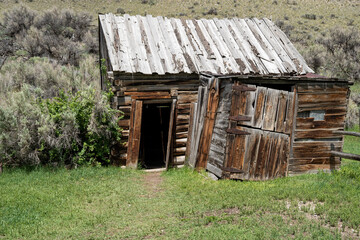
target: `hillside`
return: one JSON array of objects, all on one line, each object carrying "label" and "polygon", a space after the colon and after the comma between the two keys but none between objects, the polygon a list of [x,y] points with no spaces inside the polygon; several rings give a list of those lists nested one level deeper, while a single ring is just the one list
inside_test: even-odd
[{"label": "hillside", "polygon": [[[326,34],[327,30],[335,26],[340,26],[344,28],[352,26],[360,27],[360,2],[355,0],[267,0],[263,1],[255,0],[196,0],[117,0],[109,0],[105,1],[97,0],[85,0],[81,1],[67,0],[58,1],[56,0],[27,0],[22,3],[35,10],[46,10],[55,6],[61,9],[67,8],[77,11],[85,11],[91,13],[94,18],[95,25],[97,13],[108,13],[110,12],[119,14],[126,13],[132,15],[143,15],[150,14],[156,16],[160,15],[170,17],[195,18],[212,18],[237,17],[244,18],[255,17],[259,18],[266,17],[271,19],[279,24],[291,37],[293,41],[298,41],[305,45],[313,43],[316,38],[322,34]],[[21,4],[21,1],[15,0],[1,0],[0,5],[1,13],[17,5]]]},{"label": "hillside", "polygon": [[[229,18],[233,17],[246,18],[260,18],[267,17],[276,23],[288,36],[309,64],[317,73],[328,76],[334,76],[351,80],[358,80],[360,76],[360,66],[355,63],[360,61],[360,2],[356,0],[231,0],[108,0],[104,1],[98,0],[27,0],[22,2],[18,0],[0,0],[0,16],[17,6],[23,4],[34,10],[42,12],[56,7],[60,9],[68,9],[78,12],[88,12],[93,18],[93,29],[97,29],[97,14],[102,13],[110,13],[119,14],[164,16],[182,18]],[[359,91],[358,83],[352,89],[352,93],[347,121],[347,126],[351,127],[358,122],[359,112],[357,108]],[[318,43],[324,39],[332,44],[336,52],[334,56],[325,49],[324,42]],[[344,53],[349,38],[354,44],[354,49]],[[94,30],[95,41],[97,37]],[[336,28],[337,32],[331,30]],[[95,48],[96,43],[92,42]]]}]

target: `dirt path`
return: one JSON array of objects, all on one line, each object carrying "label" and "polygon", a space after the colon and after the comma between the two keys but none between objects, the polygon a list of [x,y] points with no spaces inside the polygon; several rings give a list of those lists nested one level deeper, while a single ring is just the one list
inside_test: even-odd
[{"label": "dirt path", "polygon": [[143,180],[145,188],[148,190],[150,198],[155,196],[158,192],[162,191],[161,184],[163,182],[163,178],[161,177],[161,173],[163,172],[152,172],[148,173],[145,173],[143,177]]}]

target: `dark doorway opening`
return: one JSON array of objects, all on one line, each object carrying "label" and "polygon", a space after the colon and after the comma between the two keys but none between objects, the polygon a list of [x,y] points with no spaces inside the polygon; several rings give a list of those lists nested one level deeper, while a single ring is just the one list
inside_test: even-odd
[{"label": "dark doorway opening", "polygon": [[143,108],[142,119],[141,140],[140,151],[140,155],[141,167],[146,169],[161,168],[165,167],[168,136],[169,126],[171,107],[171,103],[162,103],[160,104],[144,104]]}]

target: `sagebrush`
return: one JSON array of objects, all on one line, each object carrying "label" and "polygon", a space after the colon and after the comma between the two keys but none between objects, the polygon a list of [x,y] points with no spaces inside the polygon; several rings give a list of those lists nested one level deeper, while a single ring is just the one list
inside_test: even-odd
[{"label": "sagebrush", "polygon": [[64,9],[60,11],[56,8],[40,13],[21,5],[5,13],[4,18],[0,25],[0,56],[9,56],[14,55],[19,51],[30,57],[48,57],[57,61],[62,64],[69,64],[78,66],[83,55],[87,53],[97,53],[98,45],[95,37],[96,29],[92,24],[92,16],[86,13],[76,13],[70,10]]},{"label": "sagebrush", "polygon": [[25,84],[20,91],[9,94],[5,104],[0,105],[0,162],[6,166],[25,166],[54,165],[66,165],[70,166],[106,164],[110,163],[110,147],[120,140],[121,133],[117,123],[119,115],[118,111],[111,108],[106,94],[98,94],[92,87],[72,93],[60,92],[60,96],[48,99],[41,98],[42,90]]}]

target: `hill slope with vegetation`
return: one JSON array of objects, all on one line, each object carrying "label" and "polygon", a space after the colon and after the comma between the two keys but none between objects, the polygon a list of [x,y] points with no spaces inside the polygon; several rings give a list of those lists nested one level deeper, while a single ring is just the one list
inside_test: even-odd
[{"label": "hill slope with vegetation", "polygon": [[22,5],[5,12],[0,27],[0,57],[7,60],[1,64],[0,77],[0,172],[2,165],[7,166],[36,167],[40,165],[61,166],[66,165],[71,168],[80,165],[88,165],[109,164],[111,146],[117,142],[121,136],[120,129],[117,125],[118,111],[111,108],[109,102],[112,92],[99,92],[99,68],[96,62],[97,54],[96,32],[92,25],[92,17],[86,13],[77,13],[70,10],[61,10],[54,9],[42,12],[36,11]]},{"label": "hill slope with vegetation", "polygon": [[[360,5],[359,1],[311,0],[279,0],[253,1],[235,0],[213,1],[137,0],[81,1],[29,0],[21,2],[17,0],[0,0],[0,155],[1,162],[8,165],[68,164],[73,165],[86,163],[91,164],[105,163],[112,149],[101,147],[111,145],[120,137],[119,130],[116,126],[117,113],[110,109],[108,103],[111,93],[99,94],[99,79],[97,27],[97,14],[111,12],[117,14],[144,15],[148,14],[182,18],[229,18],[233,17],[246,18],[255,17],[259,18],[266,17],[272,19],[289,37],[317,73],[351,80],[356,82],[349,106],[347,126],[352,127],[357,123],[359,116],[358,106],[360,102],[359,92],[360,64],[360,36],[359,32],[360,20]],[[66,125],[72,126],[73,132]]]}]

